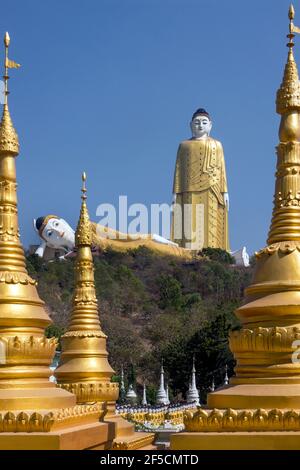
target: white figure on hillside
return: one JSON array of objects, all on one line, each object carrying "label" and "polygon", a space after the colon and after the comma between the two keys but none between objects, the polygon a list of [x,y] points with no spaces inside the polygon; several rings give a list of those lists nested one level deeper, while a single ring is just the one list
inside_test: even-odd
[{"label": "white figure on hillside", "polygon": [[240,266],[249,267],[250,265],[250,257],[245,246],[239,250],[237,250],[231,253],[231,254],[234,258],[236,262],[236,265]]}]

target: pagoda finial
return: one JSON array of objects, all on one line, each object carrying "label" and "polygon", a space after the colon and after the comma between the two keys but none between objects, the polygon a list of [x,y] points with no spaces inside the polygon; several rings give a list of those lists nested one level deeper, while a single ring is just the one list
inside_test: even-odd
[{"label": "pagoda finial", "polygon": [[290,21],[289,28],[289,33],[287,36],[289,39],[289,43],[287,44],[287,48],[288,46],[290,50],[294,47],[294,42],[293,40],[295,36],[294,31],[295,27],[293,23],[293,21],[295,17],[295,12],[293,4],[291,4],[289,8],[289,11],[288,16]]},{"label": "pagoda finial", "polygon": [[17,134],[15,130],[9,113],[8,106],[8,78],[9,80],[8,69],[11,68],[17,68],[21,66],[8,58],[8,50],[10,42],[10,38],[8,32],[6,32],[4,38],[5,53],[4,72],[3,78],[4,80],[4,102],[3,113],[0,125],[0,153],[8,153],[15,156],[19,154],[19,143]]},{"label": "pagoda finial", "polygon": [[82,197],[81,195],[82,200],[83,200],[87,199],[86,192],[87,192],[86,185],[86,174],[84,171],[82,174],[82,187],[81,192],[82,190]]},{"label": "pagoda finial", "polygon": [[273,215],[267,243],[270,247],[282,248],[280,244],[288,242],[300,242],[300,225],[299,212],[300,190],[298,172],[295,170],[300,163],[300,156],[298,146],[300,139],[300,86],[298,70],[293,53],[294,41],[295,33],[300,33],[300,28],[294,25],[293,20],[295,16],[295,12],[292,4],[289,10],[290,25],[289,42],[287,45],[289,47],[288,58],[285,68],[282,82],[277,94],[277,98],[276,103],[277,113],[281,115],[281,119],[279,131],[279,138],[280,142],[277,148],[278,161],[277,166],[274,203]]},{"label": "pagoda finial", "polygon": [[86,181],[87,177],[85,171],[82,174],[82,186],[81,191],[82,193],[81,197],[82,201],[80,215],[76,231],[75,238],[75,243],[77,248],[80,246],[91,246],[92,240],[92,236],[91,225],[90,221],[87,207],[86,202],[87,197],[86,194],[87,191],[86,186]]},{"label": "pagoda finial", "polygon": [[8,93],[9,95],[8,86],[8,81],[9,77],[8,72],[8,50],[10,42],[10,37],[8,32],[6,32],[4,37],[5,53],[4,75],[4,77],[3,75],[5,87],[4,94],[5,94],[4,101],[5,99],[4,104],[7,105],[8,99]]},{"label": "pagoda finial", "polygon": [[294,41],[295,33],[300,33],[300,28],[294,25],[293,21],[295,17],[295,11],[293,5],[291,5],[289,11],[289,17],[290,21],[289,28],[289,33],[287,36],[289,40],[287,47],[289,48],[288,57],[287,63],[285,68],[283,80],[280,88],[277,93],[277,112],[282,115],[291,110],[300,109],[300,98],[299,93],[300,89],[298,71],[296,63],[294,59],[293,50],[295,45]]},{"label": "pagoda finial", "polygon": [[8,50],[10,43],[10,37],[8,32],[6,32],[4,36],[5,56],[4,70],[4,74],[3,78],[4,78],[5,89],[4,93],[5,95],[5,99],[4,104],[7,105],[8,103],[8,93],[9,95],[8,86],[8,79],[10,78],[8,74],[8,69],[11,68],[19,68],[20,66],[21,65],[13,61],[8,58]]}]

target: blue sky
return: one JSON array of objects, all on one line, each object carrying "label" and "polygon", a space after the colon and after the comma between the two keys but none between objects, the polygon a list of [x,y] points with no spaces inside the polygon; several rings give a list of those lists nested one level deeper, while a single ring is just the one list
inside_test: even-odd
[{"label": "blue sky", "polygon": [[[226,159],[230,200],[230,237],[233,250],[246,245],[250,253],[264,246],[271,217],[279,121],[275,111],[275,95],[281,81],[287,54],[286,41],[289,1],[255,0],[249,2],[236,0],[67,0],[11,0],[2,7],[0,35],[9,30],[11,38],[10,58],[22,64],[22,69],[10,71],[10,110],[20,139],[21,151],[17,161],[19,209],[22,240],[25,246],[38,241],[32,226],[32,218],[51,213],[61,215],[74,227],[79,216],[81,173],[84,169],[88,175],[88,200],[91,218],[96,221],[96,207],[103,202],[117,204],[119,195],[128,195],[129,203],[171,203],[174,165],[179,142],[190,136],[189,119],[196,108],[205,107],[213,117],[213,136],[223,143]],[[300,6],[296,2],[296,21],[300,26]],[[300,64],[300,36],[295,53]]]}]

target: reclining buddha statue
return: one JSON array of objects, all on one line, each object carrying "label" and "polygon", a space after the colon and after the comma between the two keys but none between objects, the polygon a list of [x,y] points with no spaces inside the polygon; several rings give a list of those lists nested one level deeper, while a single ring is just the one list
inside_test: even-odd
[{"label": "reclining buddha statue", "polygon": [[[162,254],[187,257],[191,257],[189,251],[179,247],[177,244],[167,239],[156,234],[126,234],[100,224],[92,223],[93,243],[94,247],[104,250],[110,248],[120,251],[137,248],[141,246],[145,246],[154,251]],[[62,218],[55,215],[46,215],[33,220],[33,224],[36,231],[41,239],[41,243],[35,252],[39,257],[43,257],[47,247],[57,250],[64,253],[63,257],[73,251],[75,246],[75,232],[71,226]]]}]

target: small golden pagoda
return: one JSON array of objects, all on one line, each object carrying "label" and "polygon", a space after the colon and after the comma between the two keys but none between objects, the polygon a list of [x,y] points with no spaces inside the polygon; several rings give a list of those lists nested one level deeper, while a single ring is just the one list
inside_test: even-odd
[{"label": "small golden pagoda", "polygon": [[109,437],[108,448],[127,450],[142,449],[151,449],[154,435],[147,433],[134,433],[134,426],[115,414],[115,406],[119,393],[118,384],[110,381],[114,372],[108,361],[108,353],[106,347],[106,337],[101,328],[98,311],[98,304],[95,291],[93,258],[91,249],[92,241],[92,226],[90,221],[86,203],[86,176],[83,172],[82,202],[79,220],[75,236],[75,241],[77,254],[75,264],[75,289],[73,299],[73,306],[69,326],[66,333],[62,337],[62,350],[60,363],[55,373],[59,386],[64,389],[76,395],[77,403],[86,405],[98,402],[105,414],[105,422],[109,424]]},{"label": "small golden pagoda", "polygon": [[231,379],[229,385],[209,394],[207,409],[198,409],[195,413],[189,412],[185,416],[186,433],[172,436],[171,449],[300,449],[300,356],[299,352],[300,338],[300,86],[298,72],[293,53],[295,33],[300,32],[293,22],[295,13],[292,5],[289,11],[290,25],[287,62],[282,83],[277,95],[277,111],[281,116],[279,135],[280,142],[277,148],[277,166],[273,217],[266,247],[256,254],[257,264],[252,285],[246,290],[244,304],[236,312],[242,324],[242,329],[231,334],[230,345],[236,360],[236,376]]}]

